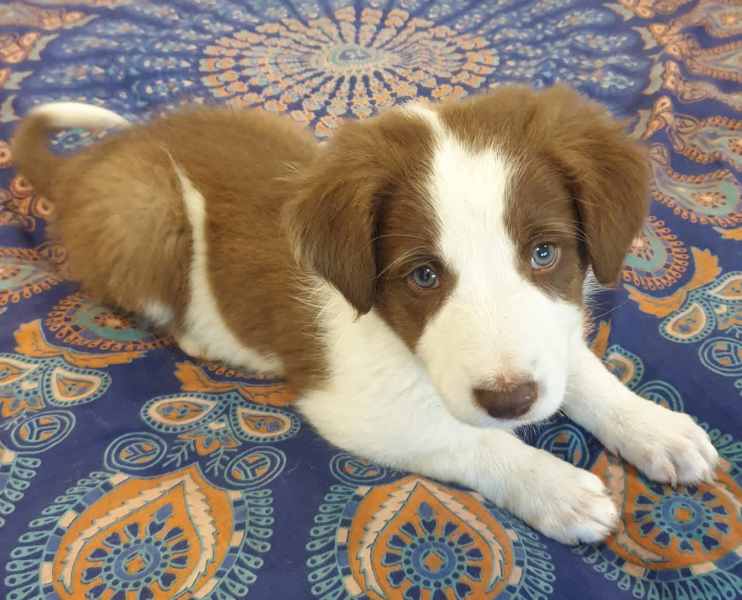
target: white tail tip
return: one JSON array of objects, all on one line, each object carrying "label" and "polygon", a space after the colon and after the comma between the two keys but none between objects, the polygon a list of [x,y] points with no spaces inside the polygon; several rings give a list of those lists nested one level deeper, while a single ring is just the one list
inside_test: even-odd
[{"label": "white tail tip", "polygon": [[77,102],[53,102],[38,106],[32,109],[30,115],[47,117],[52,127],[62,129],[69,128],[102,129],[128,126],[129,122],[119,115],[105,108]]}]

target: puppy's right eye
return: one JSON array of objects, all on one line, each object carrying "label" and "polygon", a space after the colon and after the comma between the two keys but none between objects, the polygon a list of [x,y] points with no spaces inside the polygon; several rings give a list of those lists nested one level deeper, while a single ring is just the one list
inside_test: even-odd
[{"label": "puppy's right eye", "polygon": [[440,284],[438,275],[434,268],[430,265],[425,265],[418,267],[409,274],[407,278],[409,283],[414,286],[426,290],[436,288]]},{"label": "puppy's right eye", "polygon": [[559,259],[559,248],[555,245],[551,243],[540,243],[533,248],[531,258],[531,265],[534,270],[539,271],[545,271],[554,267]]}]

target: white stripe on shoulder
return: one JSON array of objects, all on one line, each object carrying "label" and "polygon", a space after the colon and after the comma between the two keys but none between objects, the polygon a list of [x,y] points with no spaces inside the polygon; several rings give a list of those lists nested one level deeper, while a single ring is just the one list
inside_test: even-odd
[{"label": "white stripe on shoulder", "polygon": [[144,303],[141,311],[148,320],[153,324],[160,327],[164,327],[170,324],[174,317],[174,312],[170,307],[159,301],[155,300],[151,300]]},{"label": "white stripe on shoulder", "polygon": [[30,113],[31,116],[42,116],[48,118],[53,128],[71,128],[102,129],[116,127],[125,127],[129,125],[129,121],[112,111],[101,107],[83,103],[73,102],[53,102],[40,105],[32,109]]},{"label": "white stripe on shoulder", "polygon": [[411,102],[402,106],[402,109],[409,114],[416,116],[424,120],[439,137],[444,133],[444,128],[437,112],[425,104],[418,102]]},{"label": "white stripe on shoulder", "polygon": [[181,186],[183,203],[192,230],[192,253],[190,273],[190,296],[185,318],[185,335],[192,347],[185,350],[192,351],[197,347],[199,355],[205,358],[218,360],[256,370],[278,374],[283,372],[283,363],[278,357],[262,354],[242,344],[229,328],[223,319],[209,280],[209,258],[206,234],[206,216],[205,199],[180,166],[172,160],[173,167]]}]

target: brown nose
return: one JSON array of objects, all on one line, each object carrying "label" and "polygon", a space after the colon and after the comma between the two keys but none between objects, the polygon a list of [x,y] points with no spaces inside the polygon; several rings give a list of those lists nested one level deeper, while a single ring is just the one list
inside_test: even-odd
[{"label": "brown nose", "polygon": [[492,418],[516,418],[526,414],[537,398],[538,394],[538,388],[536,383],[529,379],[519,379],[515,381],[497,381],[492,388],[474,388],[474,395],[477,402]]}]

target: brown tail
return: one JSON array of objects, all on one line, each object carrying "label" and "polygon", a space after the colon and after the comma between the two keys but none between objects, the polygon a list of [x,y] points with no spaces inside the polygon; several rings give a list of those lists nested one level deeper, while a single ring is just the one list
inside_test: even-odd
[{"label": "brown tail", "polygon": [[48,195],[51,185],[59,166],[65,159],[52,153],[49,147],[49,135],[60,128],[52,125],[52,118],[44,114],[31,114],[21,122],[16,131],[12,143],[11,150],[14,163],[19,172],[26,177],[37,192],[43,195]]},{"label": "brown tail", "polygon": [[18,126],[11,148],[13,159],[19,171],[27,177],[37,192],[48,196],[53,181],[60,165],[65,159],[52,153],[49,147],[49,135],[56,131],[68,128],[82,128],[96,130],[115,127],[125,127],[129,125],[125,119],[113,112],[102,107],[74,102],[53,102],[36,107]]}]

